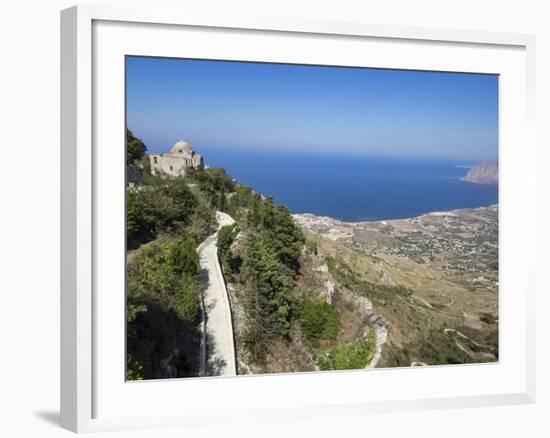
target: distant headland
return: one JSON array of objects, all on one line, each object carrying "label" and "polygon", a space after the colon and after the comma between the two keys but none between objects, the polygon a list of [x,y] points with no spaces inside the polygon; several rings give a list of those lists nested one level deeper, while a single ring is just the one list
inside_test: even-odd
[{"label": "distant headland", "polygon": [[498,161],[494,160],[471,167],[467,173],[461,180],[474,183],[481,184],[498,185],[498,180],[499,166]]}]

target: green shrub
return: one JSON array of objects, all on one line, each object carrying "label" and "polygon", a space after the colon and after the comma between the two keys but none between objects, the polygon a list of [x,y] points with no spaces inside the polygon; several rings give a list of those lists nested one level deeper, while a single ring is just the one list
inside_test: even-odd
[{"label": "green shrub", "polygon": [[[188,354],[199,346],[194,346],[199,338],[197,328],[198,317],[200,306],[200,292],[199,285],[201,273],[200,263],[194,240],[184,235],[174,238],[163,238],[142,247],[134,258],[127,262],[127,289],[126,298],[127,320],[127,378],[131,380],[157,377],[164,372],[162,361],[178,347],[180,354]],[[179,373],[187,375],[195,373],[196,364],[182,362],[175,365]],[[186,347],[189,351],[185,352],[181,349]]]},{"label": "green shrub", "polygon": [[251,188],[243,184],[239,184],[236,188],[234,195],[231,199],[229,203],[232,210],[239,208],[248,208],[252,206],[254,201],[255,195]]},{"label": "green shrub", "polygon": [[220,168],[210,168],[206,169],[201,169],[189,172],[187,180],[196,182],[210,206],[219,210],[224,211],[226,210],[226,193],[230,193],[234,192],[236,188],[236,184],[233,178],[225,173],[225,170]]},{"label": "green shrub", "polygon": [[219,230],[217,239],[218,255],[222,268],[223,273],[227,281],[231,278],[233,272],[232,269],[232,257],[230,248],[236,237],[239,231],[239,229],[236,224],[232,224],[223,227]]},{"label": "green shrub", "polygon": [[187,233],[189,235],[198,243],[203,241],[216,230],[217,224],[214,212],[201,202],[194,210],[189,225],[183,225],[179,231]]},{"label": "green shrub", "polygon": [[171,232],[183,225],[188,225],[198,205],[198,201],[188,187],[185,179],[180,177],[163,179],[151,177],[149,185],[143,185],[136,189],[128,189],[126,198],[127,212],[127,236],[128,240],[143,238],[155,238],[161,231]]},{"label": "green shrub", "polygon": [[337,310],[325,301],[306,301],[303,306],[300,322],[305,339],[308,345],[312,348],[318,348],[321,341],[334,341],[339,336],[341,323],[339,314]]},{"label": "green shrub", "polygon": [[317,255],[318,253],[318,245],[316,241],[310,240],[309,239],[305,241],[305,245],[307,250],[307,253],[311,255]]},{"label": "green shrub", "polygon": [[172,240],[157,242],[143,248],[137,256],[127,264],[127,307],[134,310],[127,315],[129,321],[135,319],[136,310],[140,313],[144,312],[144,303],[155,303],[165,310],[174,311],[183,322],[192,323],[197,317],[199,302],[199,286],[201,271],[199,259],[194,242],[185,235]]},{"label": "green shrub", "polygon": [[367,338],[349,344],[339,345],[328,350],[322,352],[318,354],[317,361],[320,369],[324,371],[327,370],[338,370],[361,369],[366,368],[370,363],[375,354],[376,344],[376,338],[373,330],[370,330]]}]

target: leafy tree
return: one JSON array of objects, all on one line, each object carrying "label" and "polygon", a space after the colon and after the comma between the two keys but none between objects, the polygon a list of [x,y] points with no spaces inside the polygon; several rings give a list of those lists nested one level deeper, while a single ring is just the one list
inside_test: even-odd
[{"label": "leafy tree", "polygon": [[235,181],[230,176],[226,174],[224,169],[216,168],[210,168],[208,169],[201,169],[189,172],[188,178],[197,182],[201,191],[212,207],[219,209],[225,209],[225,193],[229,193],[234,191],[236,187]]},{"label": "leafy tree", "polygon": [[133,164],[137,161],[143,158],[147,148],[146,147],[142,140],[134,136],[132,132],[128,129],[126,129],[126,164],[128,165]]},{"label": "leafy tree", "polygon": [[260,226],[262,218],[262,210],[261,203],[262,205],[261,195],[257,194],[252,198],[251,207],[247,217],[247,222],[251,227],[256,228]]},{"label": "leafy tree", "polygon": [[232,209],[239,208],[247,208],[251,207],[254,200],[255,195],[251,188],[243,184],[239,184],[235,190],[234,196],[232,197],[230,202]]},{"label": "leafy tree", "polygon": [[285,266],[293,273],[297,273],[299,269],[299,259],[305,240],[303,233],[300,228],[296,226],[288,209],[282,205],[275,206],[271,197],[265,201],[263,208],[262,223],[262,227],[266,235],[271,242],[279,260]]},{"label": "leafy tree", "polygon": [[184,178],[177,177],[173,178],[154,180],[153,184],[134,189],[127,190],[127,236],[129,240],[142,237],[153,238],[163,231],[171,232],[183,225],[187,225],[191,222],[192,216],[198,206],[198,201],[188,187]]}]

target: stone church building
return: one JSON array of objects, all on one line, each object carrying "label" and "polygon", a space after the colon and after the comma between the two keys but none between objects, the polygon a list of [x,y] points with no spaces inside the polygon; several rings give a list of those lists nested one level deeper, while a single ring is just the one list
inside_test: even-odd
[{"label": "stone church building", "polygon": [[153,154],[149,155],[151,168],[151,172],[154,174],[163,173],[174,176],[185,175],[186,171],[191,168],[196,169],[200,169],[204,167],[204,163],[202,155],[196,153],[188,143],[182,140],[180,140],[172,147],[170,152],[165,154]]}]

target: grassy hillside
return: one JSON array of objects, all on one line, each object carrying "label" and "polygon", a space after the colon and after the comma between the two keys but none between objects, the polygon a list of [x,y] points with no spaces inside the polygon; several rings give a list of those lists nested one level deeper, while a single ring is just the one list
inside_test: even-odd
[{"label": "grassy hillside", "polygon": [[498,321],[495,310],[495,293],[479,288],[463,287],[464,276],[447,275],[437,263],[427,264],[415,262],[409,258],[389,255],[382,251],[376,256],[354,248],[346,242],[336,241],[308,232],[309,238],[317,240],[319,254],[325,254],[329,271],[336,281],[339,288],[368,298],[372,301],[375,311],[389,323],[389,335],[383,349],[382,358],[378,366],[386,367],[407,366],[414,364],[449,364],[498,361]]}]

